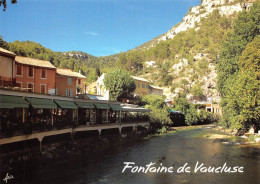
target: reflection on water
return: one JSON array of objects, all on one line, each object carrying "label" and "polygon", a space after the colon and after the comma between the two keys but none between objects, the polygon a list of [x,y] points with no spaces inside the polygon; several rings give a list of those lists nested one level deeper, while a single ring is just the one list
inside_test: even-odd
[{"label": "reflection on water", "polygon": [[[33,172],[33,176],[30,180],[31,183],[52,183],[75,184],[84,184],[82,183],[96,184],[100,183],[105,184],[155,184],[192,183],[243,183],[258,183],[260,180],[260,149],[256,147],[224,145],[220,142],[204,138],[200,135],[213,131],[209,130],[198,129],[185,131],[163,136],[156,137],[136,143],[132,145],[111,148],[110,150],[105,153],[95,155],[90,158],[86,156],[57,161],[56,162],[43,165],[39,163],[33,170],[28,172]],[[204,166],[221,166],[226,162],[228,166],[244,166],[244,173],[223,173],[219,174],[207,173],[189,173],[177,174],[175,170],[187,162],[193,169],[197,161],[206,165]],[[132,174],[128,169],[125,173],[121,173],[124,166],[123,162],[134,162],[141,167],[153,162],[169,167],[174,166],[174,173],[138,173]]]}]

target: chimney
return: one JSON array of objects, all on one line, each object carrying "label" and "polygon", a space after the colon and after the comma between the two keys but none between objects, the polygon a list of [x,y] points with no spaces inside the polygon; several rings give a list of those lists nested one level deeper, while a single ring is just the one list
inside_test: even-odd
[{"label": "chimney", "polygon": [[81,74],[81,70],[79,70],[79,74]]}]

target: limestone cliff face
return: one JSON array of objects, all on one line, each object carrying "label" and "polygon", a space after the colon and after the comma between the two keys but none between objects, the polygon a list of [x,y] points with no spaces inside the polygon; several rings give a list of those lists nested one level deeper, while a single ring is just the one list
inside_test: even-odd
[{"label": "limestone cliff face", "polygon": [[[218,10],[221,16],[222,15],[230,16],[241,11],[245,9],[249,10],[255,0],[245,0],[243,2],[236,0],[202,0],[201,5],[193,7],[189,10],[188,14],[184,16],[182,21],[178,24],[173,27],[165,34],[157,38],[157,42],[166,41],[164,40],[172,39],[179,33],[187,30],[190,28],[198,27],[195,29],[199,29],[200,22],[201,18],[207,18],[207,16],[211,14],[214,10]],[[217,72],[215,68],[215,64],[211,63],[210,60],[205,53],[194,53],[194,60],[198,61],[204,59],[208,61],[209,72],[207,74],[198,77],[197,81],[204,84],[201,88],[202,88],[204,95],[209,99],[219,102],[220,100],[220,96],[216,88],[217,84],[216,77],[217,79]],[[173,83],[184,79],[188,80],[190,86],[192,87],[195,83],[195,81],[191,80],[191,76],[195,71],[192,69],[188,69],[188,65],[187,59],[176,56],[180,62],[175,64],[174,64],[171,70],[171,74],[177,77]],[[165,88],[164,94],[171,100],[179,92],[180,88],[178,88],[172,93],[170,92],[170,88]]]},{"label": "limestone cliff face", "polygon": [[206,17],[210,14],[215,10],[218,10],[221,15],[224,15],[229,16],[235,13],[235,12],[239,12],[243,10],[244,9],[249,9],[252,5],[255,0],[250,0],[246,1],[243,3],[238,2],[238,0],[203,0],[201,4],[201,5],[193,7],[189,10],[188,14],[184,16],[182,22],[181,22],[170,29],[167,33],[162,36],[158,38],[158,42],[174,38],[174,36],[180,32],[185,31],[190,28],[194,28],[196,24],[196,23],[200,23],[201,18]]}]

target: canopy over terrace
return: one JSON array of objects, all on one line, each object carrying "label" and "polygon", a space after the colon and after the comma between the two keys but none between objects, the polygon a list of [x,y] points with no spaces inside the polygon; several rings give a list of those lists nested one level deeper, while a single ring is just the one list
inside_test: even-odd
[{"label": "canopy over terrace", "polygon": [[97,109],[106,110],[110,109],[110,106],[106,103],[102,103],[94,102],[94,106],[95,105]]},{"label": "canopy over terrace", "polygon": [[93,109],[96,107],[92,104],[94,103],[88,102],[83,102],[75,101],[76,105],[80,108],[87,109]]},{"label": "canopy over terrace", "polygon": [[78,107],[73,101],[59,100],[54,100],[54,101],[60,108],[65,109],[78,109]]},{"label": "canopy over terrace", "polygon": [[57,106],[51,99],[41,98],[26,97],[26,100],[31,104],[33,108],[38,109],[57,109]]},{"label": "canopy over terrace", "polygon": [[112,109],[114,111],[122,111],[123,109],[123,107],[119,104],[113,104],[109,103],[109,105]]},{"label": "canopy over terrace", "polygon": [[8,109],[13,108],[29,108],[29,104],[25,101],[23,97],[17,96],[4,95],[0,95],[0,108],[10,108]]}]

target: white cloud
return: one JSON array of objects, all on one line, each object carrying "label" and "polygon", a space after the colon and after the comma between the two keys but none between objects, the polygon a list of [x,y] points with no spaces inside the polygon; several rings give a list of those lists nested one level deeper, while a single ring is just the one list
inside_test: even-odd
[{"label": "white cloud", "polygon": [[84,32],[84,34],[92,36],[101,36],[101,34],[96,32],[89,31],[85,31],[87,32]]}]

